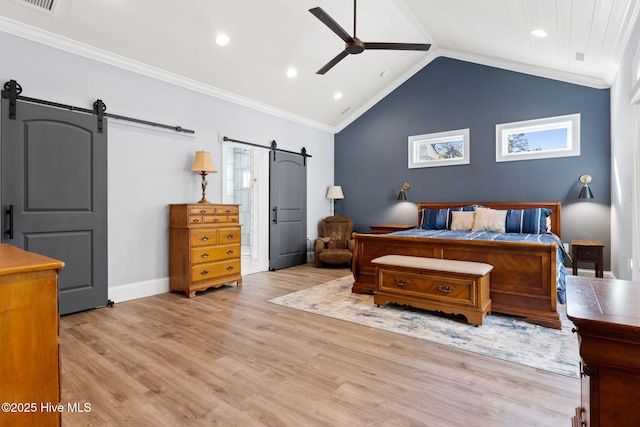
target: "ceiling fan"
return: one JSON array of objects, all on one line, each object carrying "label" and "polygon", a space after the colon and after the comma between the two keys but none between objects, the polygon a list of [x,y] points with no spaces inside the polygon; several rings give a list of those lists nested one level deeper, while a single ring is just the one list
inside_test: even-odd
[{"label": "ceiling fan", "polygon": [[354,0],[354,34],[352,38],[343,28],[319,6],[308,10],[342,39],[345,41],[345,49],[315,73],[323,75],[349,54],[358,54],[368,49],[387,50],[409,50],[426,51],[430,49],[431,44],[403,43],[385,43],[381,42],[365,43],[356,37],[356,0]]}]

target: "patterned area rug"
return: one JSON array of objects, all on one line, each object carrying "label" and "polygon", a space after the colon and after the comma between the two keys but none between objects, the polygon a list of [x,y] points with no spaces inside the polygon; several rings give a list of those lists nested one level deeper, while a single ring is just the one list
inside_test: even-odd
[{"label": "patterned area rug", "polygon": [[351,293],[352,276],[347,276],[330,282],[270,300],[271,303],[322,315],[366,326],[425,340],[567,376],[578,377],[578,366],[579,354],[577,336],[570,331],[574,324],[567,319],[565,306],[559,304],[558,309],[562,324],[562,330],[551,329],[530,323],[518,317],[496,314],[487,315],[482,326],[476,327],[470,324],[461,316],[453,316],[392,304],[377,308],[373,303],[373,296]]}]

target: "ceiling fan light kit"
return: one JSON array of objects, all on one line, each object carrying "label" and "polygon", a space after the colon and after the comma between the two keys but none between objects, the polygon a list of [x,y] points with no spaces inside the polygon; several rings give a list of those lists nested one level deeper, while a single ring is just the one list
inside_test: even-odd
[{"label": "ceiling fan light kit", "polygon": [[323,75],[348,55],[361,53],[365,50],[404,50],[427,51],[431,48],[431,44],[407,43],[394,43],[380,42],[366,43],[357,38],[356,33],[356,21],[357,1],[354,0],[354,36],[350,35],[332,18],[320,7],[316,7],[308,10],[345,42],[345,49],[315,73]]}]

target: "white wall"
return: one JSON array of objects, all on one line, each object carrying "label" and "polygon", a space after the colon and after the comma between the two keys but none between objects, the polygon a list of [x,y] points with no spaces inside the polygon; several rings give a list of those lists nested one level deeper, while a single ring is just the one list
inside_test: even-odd
[{"label": "white wall", "polygon": [[[308,236],[316,238],[318,220],[330,214],[329,203],[324,197],[327,187],[333,184],[333,134],[329,132],[156,79],[26,39],[0,32],[0,51],[3,55],[0,65],[0,84],[13,79],[23,87],[22,95],[91,109],[95,99],[101,99],[107,106],[107,112],[195,130],[195,136],[110,119],[108,127],[108,156],[109,298],[116,302],[137,297],[168,291],[168,204],[194,202],[200,199],[200,176],[188,171],[196,150],[211,150],[214,165],[221,166],[222,150],[221,136],[267,145],[274,139],[280,148],[298,152],[304,146],[312,157],[308,161]],[[221,174],[211,174],[206,197],[212,202],[221,202]]]},{"label": "white wall", "polygon": [[[611,222],[611,270],[616,278],[627,280],[640,278],[640,260],[638,254],[634,254],[634,248],[638,246],[636,226],[633,211],[635,199],[634,194],[634,180],[636,175],[634,163],[634,144],[638,144],[634,131],[634,107],[630,102],[633,86],[633,75],[634,59],[640,40],[640,25],[637,21],[619,65],[619,70],[611,89],[611,153],[612,157]],[[629,270],[627,264],[629,259],[633,259],[633,271]]]}]

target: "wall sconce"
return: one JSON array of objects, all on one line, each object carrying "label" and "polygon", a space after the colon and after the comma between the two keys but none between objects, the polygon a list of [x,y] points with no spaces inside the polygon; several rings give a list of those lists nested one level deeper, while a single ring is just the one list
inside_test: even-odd
[{"label": "wall sconce", "polygon": [[197,151],[195,157],[194,162],[190,170],[193,172],[197,172],[201,175],[202,179],[202,199],[197,203],[210,203],[206,198],[206,188],[207,184],[206,177],[208,173],[216,173],[217,171],[214,166],[211,159],[210,152],[204,151]]},{"label": "wall sconce", "polygon": [[408,199],[406,197],[405,191],[409,189],[410,188],[410,184],[406,182],[405,181],[402,185],[400,192],[398,196],[397,200],[404,200]]},{"label": "wall sconce", "polygon": [[592,180],[592,176],[585,174],[584,174],[579,177],[579,181],[583,184],[583,186],[578,196],[578,198],[585,199],[589,199],[594,198],[593,194],[591,190],[588,185]]},{"label": "wall sconce", "polygon": [[327,199],[333,199],[332,202],[332,216],[334,216],[336,211],[335,206],[335,200],[338,199],[343,199],[344,195],[341,186],[330,186],[327,191],[326,196]]}]

